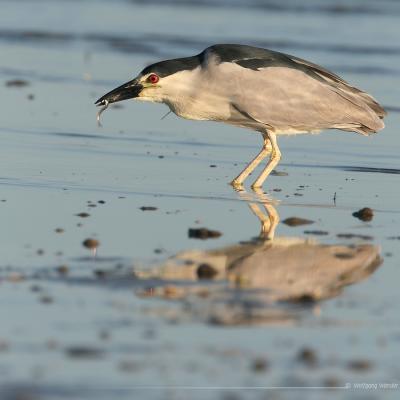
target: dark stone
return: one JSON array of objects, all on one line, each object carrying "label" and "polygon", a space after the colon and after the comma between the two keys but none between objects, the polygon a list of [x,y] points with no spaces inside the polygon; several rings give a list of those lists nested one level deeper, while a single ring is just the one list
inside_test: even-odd
[{"label": "dark stone", "polygon": [[372,367],[372,365],[370,361],[361,359],[359,360],[351,360],[348,364],[348,368],[354,371],[361,372],[367,371],[371,369]]},{"label": "dark stone", "polygon": [[90,216],[90,214],[86,212],[80,212],[82,213],[74,214],[77,216],[82,218],[86,218]]},{"label": "dark stone", "polygon": [[303,232],[306,234],[321,236],[328,235],[329,233],[330,232],[319,230],[307,230]]},{"label": "dark stone", "polygon": [[100,278],[105,278],[106,276],[106,272],[104,270],[98,269],[94,271],[94,274],[97,278],[102,279]]},{"label": "dark stone", "polygon": [[218,273],[218,271],[213,267],[210,264],[204,263],[200,265],[199,264],[197,271],[197,275],[199,279],[213,279]]},{"label": "dark stone", "polygon": [[25,80],[19,79],[14,79],[6,82],[6,86],[9,87],[24,87],[29,85],[29,82]]},{"label": "dark stone", "polygon": [[221,232],[213,230],[210,230],[206,228],[189,228],[188,233],[188,237],[190,238],[201,239],[203,240],[211,238],[217,238],[221,236],[222,234]]},{"label": "dark stone", "polygon": [[292,227],[310,224],[314,223],[314,221],[301,218],[297,217],[290,217],[286,219],[281,222]]},{"label": "dark stone", "polygon": [[297,360],[302,363],[310,367],[312,367],[316,366],[318,360],[317,359],[316,351],[310,348],[306,347],[302,349],[301,349],[298,354],[297,356]]},{"label": "dark stone", "polygon": [[100,349],[92,347],[86,346],[74,346],[67,348],[65,351],[67,355],[68,356],[74,358],[81,358],[88,359],[99,358],[103,356],[104,352]]},{"label": "dark stone", "polygon": [[252,371],[259,373],[267,370],[269,366],[267,359],[263,358],[257,358],[253,360],[251,367]]},{"label": "dark stone", "polygon": [[355,212],[352,214],[354,217],[366,222],[370,221],[373,219],[373,215],[374,215],[373,211],[371,208],[365,207],[356,212]]},{"label": "dark stone", "polygon": [[99,241],[95,239],[91,238],[88,238],[82,242],[83,246],[90,249],[94,249],[98,247],[99,245]]},{"label": "dark stone", "polygon": [[349,233],[343,233],[341,234],[337,234],[337,237],[343,239],[354,239],[369,240],[373,240],[373,237],[368,235],[355,234]]},{"label": "dark stone", "polygon": [[69,270],[68,266],[64,265],[60,265],[62,266],[57,267],[56,270],[60,275],[67,275],[69,271]]}]

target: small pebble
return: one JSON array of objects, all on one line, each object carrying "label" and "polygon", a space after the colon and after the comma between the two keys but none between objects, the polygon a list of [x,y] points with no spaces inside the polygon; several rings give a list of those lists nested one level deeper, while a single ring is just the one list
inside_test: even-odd
[{"label": "small pebble", "polygon": [[369,240],[367,241],[373,240],[373,237],[369,235],[356,234],[348,233],[340,233],[342,234],[337,234],[337,237],[341,239],[354,239]]},{"label": "small pebble", "polygon": [[307,230],[303,232],[306,234],[307,234],[319,236],[324,236],[329,234],[329,232],[320,230]]},{"label": "small pebble", "polygon": [[209,264],[205,263],[201,264],[200,264],[197,269],[197,275],[198,279],[213,279],[218,273],[218,271],[213,267]]},{"label": "small pebble", "polygon": [[48,339],[45,343],[46,347],[50,350],[54,350],[58,348],[58,342],[54,339]]},{"label": "small pebble", "polygon": [[211,238],[217,238],[223,235],[222,234],[222,233],[218,231],[214,230],[210,230],[206,228],[189,228],[188,233],[188,237],[190,238],[201,239],[203,240]]},{"label": "small pebble", "polygon": [[255,358],[257,359],[253,360],[251,367],[252,371],[257,372],[257,373],[266,371],[268,368],[269,367],[268,362],[265,358]]},{"label": "small pebble", "polygon": [[138,370],[140,370],[140,365],[138,362],[129,360],[123,360],[118,364],[118,368],[120,371],[127,372],[134,372]]},{"label": "small pebble", "polygon": [[340,382],[339,382],[338,378],[337,378],[333,376],[330,376],[326,378],[323,383],[325,387],[329,388],[333,388],[338,387],[340,386]]},{"label": "small pebble", "polygon": [[99,245],[99,241],[95,239],[91,238],[88,238],[82,242],[83,246],[90,249],[94,249],[98,247]]},{"label": "small pebble", "polygon": [[93,272],[96,277],[100,279],[105,278],[106,276],[106,272],[104,270],[98,269]]},{"label": "small pebble", "polygon": [[165,286],[163,289],[163,296],[166,298],[177,298],[179,297],[181,292],[180,291],[176,286],[174,286],[168,285],[170,286]]},{"label": "small pebble", "polygon": [[354,217],[366,222],[371,221],[373,218],[374,214],[372,209],[367,207],[365,207],[352,214]]},{"label": "small pebble", "polygon": [[306,347],[302,349],[301,349],[298,354],[297,356],[297,360],[302,363],[310,367],[312,367],[316,366],[317,362],[317,356],[315,350],[314,350],[310,348]]},{"label": "small pebble", "polygon": [[314,222],[314,221],[297,217],[290,217],[286,219],[281,222],[289,226],[294,227],[304,225],[313,224]]},{"label": "small pebble", "polygon": [[100,331],[98,335],[99,339],[104,340],[109,340],[111,337],[111,333],[109,331],[103,330],[101,331]]},{"label": "small pebble", "polygon": [[82,213],[74,214],[77,216],[82,218],[86,218],[90,216],[90,214],[86,212],[80,212]]},{"label": "small pebble", "polygon": [[9,343],[2,339],[0,339],[0,352],[8,351],[10,347],[9,344]]},{"label": "small pebble", "polygon": [[370,361],[361,359],[359,360],[352,360],[347,364],[348,368],[354,371],[361,372],[367,371],[371,369],[372,367],[372,365]]},{"label": "small pebble", "polygon": [[271,176],[288,176],[288,173],[286,172],[273,170],[271,173]]},{"label": "small pebble", "polygon": [[88,359],[99,358],[103,356],[104,354],[103,350],[97,348],[86,346],[72,346],[74,347],[70,347],[65,350],[67,356],[74,358],[81,358]]},{"label": "small pebble", "polygon": [[29,85],[29,82],[25,80],[19,79],[14,79],[6,82],[6,86],[9,87],[24,87]]},{"label": "small pebble", "polygon": [[309,293],[305,293],[301,295],[289,298],[288,301],[291,303],[295,303],[304,306],[310,306],[315,304],[315,303],[318,299],[313,294]]},{"label": "small pebble", "polygon": [[46,304],[50,304],[54,302],[52,301],[54,301],[52,297],[48,295],[45,295],[41,296],[39,300],[40,300],[41,303]]},{"label": "small pebble", "polygon": [[61,265],[56,268],[56,271],[61,275],[67,275],[69,271],[69,269],[67,265]]}]

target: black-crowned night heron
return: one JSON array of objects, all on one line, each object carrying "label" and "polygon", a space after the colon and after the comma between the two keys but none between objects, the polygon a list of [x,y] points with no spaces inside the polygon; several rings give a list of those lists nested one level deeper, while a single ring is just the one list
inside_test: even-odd
[{"label": "black-crowned night heron", "polygon": [[186,119],[219,121],[260,132],[263,136],[263,146],[260,152],[232,182],[233,186],[240,186],[248,176],[269,153],[271,159],[251,187],[255,188],[260,187],[282,157],[277,142],[277,136],[320,131],[324,129],[338,129],[368,135],[384,128],[383,118],[386,112],[370,95],[352,86],[335,74],[317,65],[297,57],[265,49],[243,45],[231,44],[219,44],[207,48],[199,54],[191,57],[162,61],[148,66],[134,79],[113,90],[97,100],[96,105],[104,105],[131,98],[147,101],[164,103],[177,115]]}]

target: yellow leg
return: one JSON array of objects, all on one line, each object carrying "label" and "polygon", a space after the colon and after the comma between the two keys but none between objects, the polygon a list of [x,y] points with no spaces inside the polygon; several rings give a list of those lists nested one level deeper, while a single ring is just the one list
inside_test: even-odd
[{"label": "yellow leg", "polygon": [[278,146],[275,133],[271,132],[267,132],[267,136],[271,144],[272,148],[271,156],[269,162],[265,168],[253,184],[251,188],[258,188],[262,186],[262,184],[279,162],[281,158],[281,153]]},{"label": "yellow leg", "polygon": [[270,222],[269,230],[267,231],[266,232],[266,238],[271,240],[274,239],[275,231],[275,230],[278,225],[280,220],[279,215],[276,209],[271,204],[265,203],[263,204],[269,216]]},{"label": "yellow leg", "polygon": [[252,211],[259,219],[261,223],[261,229],[260,238],[270,240],[274,240],[275,230],[279,222],[279,215],[276,210],[271,204],[263,203],[264,207],[266,210],[267,214],[264,214],[260,209],[258,205],[254,203],[249,203],[249,206]]},{"label": "yellow leg", "polygon": [[240,187],[244,181],[248,176],[259,164],[271,151],[272,147],[269,139],[267,135],[264,135],[264,142],[262,150],[259,153],[246,167],[230,184],[234,187]]}]

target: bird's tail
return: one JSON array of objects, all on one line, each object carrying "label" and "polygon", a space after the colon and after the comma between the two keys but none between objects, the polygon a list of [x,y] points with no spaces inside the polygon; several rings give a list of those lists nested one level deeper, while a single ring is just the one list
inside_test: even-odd
[{"label": "bird's tail", "polygon": [[385,125],[382,120],[381,118],[378,123],[373,126],[360,124],[354,131],[363,135],[368,136],[372,134],[376,133],[381,130],[385,127]]},{"label": "bird's tail", "polygon": [[344,130],[353,131],[365,135],[369,135],[377,132],[381,130],[385,127],[383,120],[387,113],[381,105],[370,95],[358,89],[347,84],[343,84],[335,88],[336,93],[347,100],[359,109],[357,121],[352,122],[346,127],[338,128]]},{"label": "bird's tail", "polygon": [[374,111],[377,116],[381,119],[383,119],[387,114],[386,110],[370,95],[356,88],[353,88],[356,93],[363,99],[365,103],[370,109]]}]

